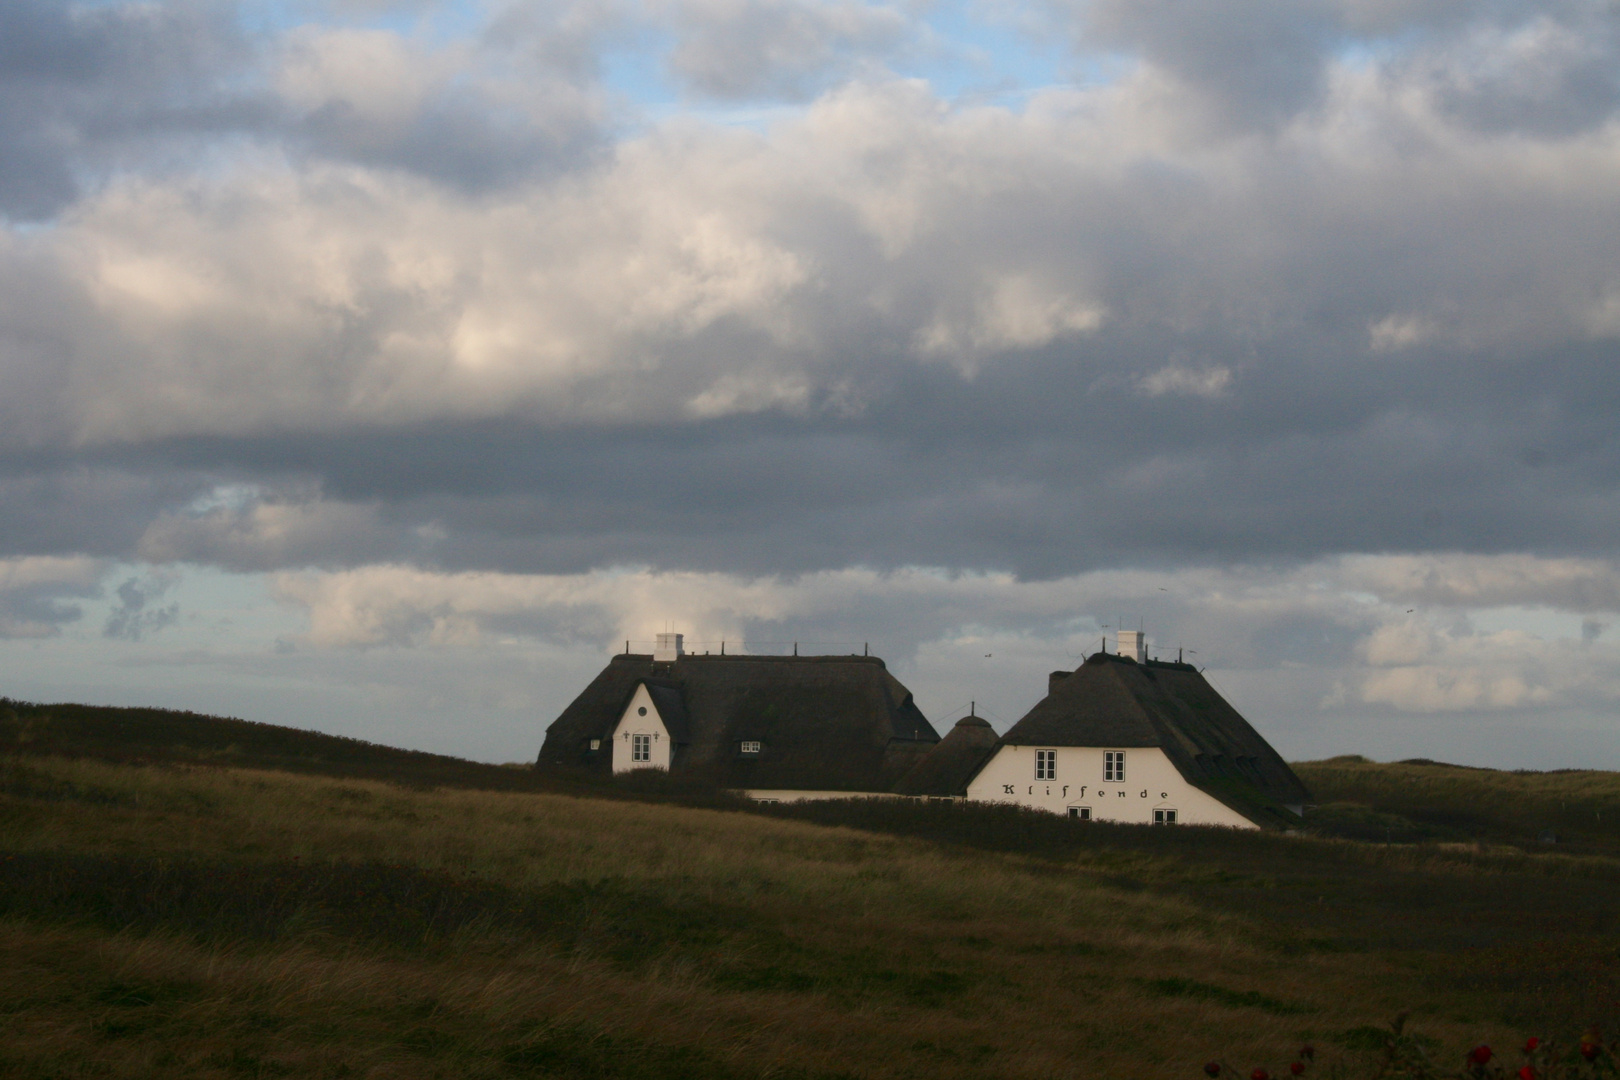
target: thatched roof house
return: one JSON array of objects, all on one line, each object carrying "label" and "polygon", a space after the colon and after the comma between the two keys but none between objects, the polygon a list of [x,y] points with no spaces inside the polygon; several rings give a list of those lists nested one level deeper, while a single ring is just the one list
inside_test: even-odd
[{"label": "thatched roof house", "polygon": [[1097,819],[1194,822],[1275,827],[1297,824],[1298,808],[1311,799],[1309,791],[1265,739],[1190,665],[1101,652],[1091,655],[1074,672],[1053,672],[1048,694],[999,740],[995,749],[968,785],[971,797],[1013,801]]},{"label": "thatched roof house", "polygon": [[617,655],[548,728],[537,764],[620,772],[646,766],[707,778],[724,787],[754,791],[887,792],[940,738],[915,704],[909,690],[888,672],[881,658],[862,656],[764,656],[686,655],[676,646],[670,653]]},{"label": "thatched roof house", "polygon": [[911,796],[955,797],[965,796],[968,782],[997,746],[998,738],[989,722],[971,713],[956,722],[952,730],[904,775],[893,789],[896,793]]}]

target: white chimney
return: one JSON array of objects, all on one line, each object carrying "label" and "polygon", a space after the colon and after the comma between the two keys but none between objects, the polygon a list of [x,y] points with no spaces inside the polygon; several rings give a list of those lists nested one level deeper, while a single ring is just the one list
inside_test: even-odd
[{"label": "white chimney", "polygon": [[1141,631],[1131,631],[1121,630],[1118,634],[1118,653],[1122,656],[1127,656],[1139,663],[1146,663],[1147,657],[1145,633]]},{"label": "white chimney", "polygon": [[657,633],[656,638],[656,646],[653,656],[654,662],[673,662],[684,655],[683,640],[683,634],[677,633]]}]

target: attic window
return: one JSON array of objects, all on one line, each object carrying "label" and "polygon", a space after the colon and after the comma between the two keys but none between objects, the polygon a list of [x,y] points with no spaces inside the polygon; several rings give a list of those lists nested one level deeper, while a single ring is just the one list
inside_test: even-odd
[{"label": "attic window", "polygon": [[1125,782],[1125,752],[1121,751],[1105,752],[1104,782]]},{"label": "attic window", "polygon": [[1154,825],[1172,825],[1177,823],[1177,811],[1173,809],[1154,809]]},{"label": "attic window", "polygon": [[589,739],[588,748],[591,751],[596,751],[600,750],[601,744],[601,739],[597,738]]},{"label": "attic window", "polygon": [[1036,750],[1036,763],[1035,780],[1040,781],[1048,781],[1055,780],[1055,750]]},{"label": "attic window", "polygon": [[742,741],[740,744],[740,751],[744,754],[759,754],[762,749],[762,743],[756,740],[754,741]]}]

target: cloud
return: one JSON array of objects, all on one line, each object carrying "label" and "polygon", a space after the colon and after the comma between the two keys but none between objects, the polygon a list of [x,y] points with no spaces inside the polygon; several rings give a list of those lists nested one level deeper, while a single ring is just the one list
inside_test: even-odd
[{"label": "cloud", "polygon": [[[17,79],[78,80],[85,118],[118,96],[216,109],[161,154],[147,133],[118,169],[84,167],[49,224],[0,234],[0,508],[8,523],[0,556],[87,555],[263,570],[409,564],[429,573],[568,574],[625,566],[754,577],[924,566],[1037,580],[1129,567],[1303,565],[1354,552],[1605,559],[1620,519],[1613,377],[1617,137],[1594,73],[1614,43],[1607,9],[1586,4],[1255,3],[1220,27],[1215,7],[1099,4],[1055,9],[1082,61],[1112,51],[1105,75],[993,106],[875,66],[905,61],[918,15],[878,5],[512,6],[472,29],[410,31],[349,13],[246,39],[214,10],[181,6],[29,7]],[[811,95],[766,121],[730,124],[672,105],[614,112],[602,50],[669,32],[649,49],[709,79],[726,50],[764,59],[725,95]],[[129,72],[118,29],[173,60],[158,89]],[[1541,595],[1494,563],[1469,582],[1402,587]],[[1608,605],[1601,572],[1572,571],[1565,588]],[[81,120],[69,164],[112,147]],[[206,502],[231,486],[258,492],[238,505]]]},{"label": "cloud", "polygon": [[81,196],[81,170],[99,171],[117,159],[144,156],[159,144],[200,140],[235,127],[250,127],[262,117],[262,104],[225,86],[231,65],[242,63],[249,52],[224,6],[201,3],[69,5],[43,0],[12,0],[0,8],[0,139],[7,151],[0,159],[0,216],[26,221],[50,218]]},{"label": "cloud", "polygon": [[146,636],[157,633],[175,624],[179,618],[179,604],[175,603],[160,607],[154,605],[169,589],[179,582],[178,575],[171,572],[156,572],[141,576],[129,577],[115,589],[117,602],[109,613],[103,629],[103,637],[137,642]]},{"label": "cloud", "polygon": [[[323,563],[363,562],[369,558],[397,556],[410,547],[402,533],[380,520],[375,506],[323,500],[317,492],[266,493],[254,487],[223,487],[197,499],[183,511],[159,513],[142,534],[136,550],[142,559],[154,563],[190,562],[216,566],[235,571],[251,571]],[[415,532],[419,542],[430,534],[420,527]]]},{"label": "cloud", "polygon": [[71,601],[97,596],[104,566],[97,560],[80,557],[35,556],[0,560],[0,639],[53,637],[61,633],[62,627],[83,618],[83,608]]},{"label": "cloud", "polygon": [[828,84],[897,49],[916,33],[912,20],[902,9],[887,5],[835,0],[681,0],[669,9],[676,39],[667,61],[670,71],[691,91],[714,98],[752,100],[763,96],[803,101]]},{"label": "cloud", "polygon": [[1394,603],[1404,602],[1470,608],[1516,605],[1543,605],[1561,610],[1582,613],[1620,610],[1620,568],[1607,559],[1543,558],[1522,554],[1483,556],[1451,554],[1443,556],[1394,555],[1346,557],[1342,577],[1351,587],[1367,589]]},{"label": "cloud", "polygon": [[1193,368],[1176,364],[1171,364],[1137,380],[1137,388],[1144,394],[1155,397],[1167,394],[1186,395],[1208,398],[1219,398],[1226,394],[1232,382],[1232,370],[1226,367]]},{"label": "cloud", "polygon": [[[1507,629],[1487,625],[1488,608],[1413,613],[1398,583],[1383,595],[1367,591],[1370,579],[1399,583],[1401,559],[1327,559],[1282,571],[1260,567],[1188,568],[1162,572],[1108,570],[1031,583],[1003,574],[964,574],[923,567],[885,572],[849,568],[788,577],[618,569],[568,575],[437,573],[399,566],[279,576],[277,595],[308,617],[303,650],[484,649],[532,645],[612,652],[626,639],[646,652],[653,629],[673,624],[694,651],[773,652],[859,652],[871,644],[896,669],[930,671],[930,701],[956,693],[998,703],[1033,702],[1047,669],[1072,666],[1125,626],[1146,628],[1155,655],[1188,658],[1252,705],[1263,722],[1302,734],[1311,727],[1395,715],[1454,718],[1434,723],[1536,722],[1533,718],[1612,709],[1620,700],[1620,650],[1599,641],[1592,619],[1547,621],[1560,596],[1558,567],[1524,575],[1554,584]],[[1442,575],[1466,575],[1469,556],[1434,557],[1431,564]]]}]

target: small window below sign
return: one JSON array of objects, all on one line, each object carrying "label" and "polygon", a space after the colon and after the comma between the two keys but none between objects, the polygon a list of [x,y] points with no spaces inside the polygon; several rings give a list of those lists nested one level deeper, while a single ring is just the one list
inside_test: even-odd
[{"label": "small window below sign", "polygon": [[1156,809],[1154,812],[1154,823],[1157,825],[1171,825],[1177,823],[1177,811],[1173,809]]},{"label": "small window below sign", "polygon": [[745,754],[760,754],[763,744],[759,741],[742,741],[740,744],[741,752]]},{"label": "small window below sign", "polygon": [[1072,806],[1068,808],[1068,816],[1075,819],[1088,821],[1091,820],[1091,807],[1074,807]]}]

